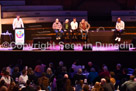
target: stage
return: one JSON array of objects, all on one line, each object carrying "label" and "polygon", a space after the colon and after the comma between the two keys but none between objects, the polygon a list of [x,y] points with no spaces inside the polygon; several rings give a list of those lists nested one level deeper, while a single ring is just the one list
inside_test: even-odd
[{"label": "stage", "polygon": [[91,50],[89,47],[86,47],[87,49],[84,48],[84,46],[75,46],[71,49],[69,49],[70,45],[69,44],[68,49],[65,48],[64,50],[64,46],[66,45],[61,46],[63,45],[59,46],[61,45],[57,45],[53,47],[44,48],[46,47],[40,48],[33,48],[33,46],[22,47],[24,48],[22,49],[17,48],[19,49],[13,49],[13,47],[5,47],[7,48],[0,47],[0,52],[136,52],[136,49],[134,48],[126,48],[121,50],[120,48],[119,50],[119,46],[113,46],[115,47],[111,46],[96,46],[98,45],[94,46],[91,46]]}]

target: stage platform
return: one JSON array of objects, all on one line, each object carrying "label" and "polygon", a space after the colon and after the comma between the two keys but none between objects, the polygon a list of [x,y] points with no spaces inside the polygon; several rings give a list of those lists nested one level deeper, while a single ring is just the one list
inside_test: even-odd
[{"label": "stage platform", "polygon": [[125,50],[121,50],[120,51],[119,46],[113,47],[108,47],[110,46],[106,47],[102,46],[102,47],[93,46],[92,49],[88,49],[88,50],[83,49],[83,46],[74,46],[74,48],[72,49],[65,49],[61,46],[57,45],[55,47],[41,48],[33,48],[32,46],[26,47],[25,47],[21,50],[13,50],[13,48],[12,47],[8,47],[6,48],[0,47],[0,52],[46,52],[44,53],[49,52],[136,52],[136,49],[134,48],[130,48]]},{"label": "stage platform", "polygon": [[81,49],[71,50],[60,50],[59,46],[57,49],[47,50],[34,49],[31,47],[26,47],[22,50],[12,50],[12,48],[0,48],[0,56],[1,60],[0,69],[3,67],[7,66],[12,65],[14,66],[17,62],[17,61],[21,59],[23,61],[23,65],[32,66],[30,67],[35,67],[37,60],[41,60],[42,62],[48,66],[48,63],[52,62],[56,65],[53,66],[56,66],[59,62],[60,61],[64,61],[64,64],[68,66],[69,67],[71,67],[71,65],[75,60],[79,60],[78,63],[82,65],[87,65],[88,62],[91,61],[95,64],[100,65],[104,64],[108,65],[109,69],[112,68],[114,68],[117,63],[121,63],[124,67],[128,67],[135,68],[136,61],[134,61],[136,56],[136,51],[131,49],[129,50],[119,51],[118,49],[112,48],[97,48],[94,46],[93,45],[93,50],[82,50],[82,47]]}]

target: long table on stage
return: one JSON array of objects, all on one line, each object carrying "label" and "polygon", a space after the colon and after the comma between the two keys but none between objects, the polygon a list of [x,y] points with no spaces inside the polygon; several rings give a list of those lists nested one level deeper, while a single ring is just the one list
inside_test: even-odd
[{"label": "long table on stage", "polygon": [[114,31],[97,31],[99,32],[95,31],[90,31],[88,34],[88,42],[91,43],[101,42],[102,43],[113,43],[114,41],[115,36]]}]

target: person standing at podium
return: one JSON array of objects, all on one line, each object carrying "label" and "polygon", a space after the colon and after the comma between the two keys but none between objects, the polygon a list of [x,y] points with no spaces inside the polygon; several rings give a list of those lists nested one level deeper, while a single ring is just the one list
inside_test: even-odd
[{"label": "person standing at podium", "polygon": [[13,36],[13,40],[15,40],[15,29],[18,28],[24,28],[24,24],[22,20],[18,14],[17,16],[14,20],[12,25],[13,27],[13,33],[12,31]]},{"label": "person standing at podium", "polygon": [[116,38],[115,39],[116,42],[120,42],[121,40],[121,34],[125,28],[125,24],[124,21],[122,21],[120,17],[117,19],[116,25],[116,29],[115,34]]}]

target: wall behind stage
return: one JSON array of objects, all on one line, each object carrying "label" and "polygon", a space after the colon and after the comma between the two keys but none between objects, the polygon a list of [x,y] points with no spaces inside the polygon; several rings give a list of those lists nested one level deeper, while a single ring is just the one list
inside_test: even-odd
[{"label": "wall behind stage", "polygon": [[127,10],[134,9],[136,4],[136,0],[26,0],[26,4],[29,5],[63,5],[64,9],[67,10],[83,10],[88,11],[89,17],[91,17],[91,19],[96,16],[96,17],[100,17],[101,18],[97,20],[99,20],[103,18],[105,20],[103,17],[105,17],[105,19],[108,15],[110,20],[111,18],[111,11],[114,10],[123,10],[121,9],[125,10],[123,9]]},{"label": "wall behind stage", "polygon": [[[118,4],[122,7],[124,8],[125,6],[125,9],[134,9],[136,4],[136,0],[26,0],[26,4],[29,5],[62,5],[65,7],[63,8],[69,9],[73,8],[74,9],[73,7],[78,7],[85,3],[85,2],[89,2],[87,1],[92,2],[96,1],[97,2],[96,5],[97,7],[100,3],[101,5],[101,1],[104,2],[109,2],[110,1],[114,3]],[[91,7],[89,4],[87,5]]]}]

